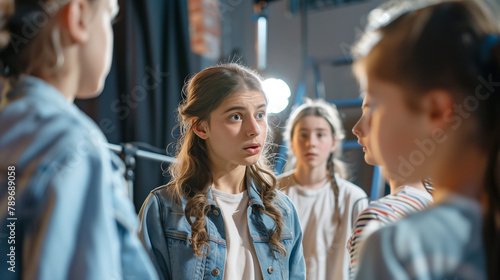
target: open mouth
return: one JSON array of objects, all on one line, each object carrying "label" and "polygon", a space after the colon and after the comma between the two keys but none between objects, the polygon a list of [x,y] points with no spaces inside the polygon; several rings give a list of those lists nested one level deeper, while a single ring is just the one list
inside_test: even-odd
[{"label": "open mouth", "polygon": [[248,146],[245,147],[244,150],[251,154],[258,154],[261,150],[261,145],[257,143],[258,144],[252,144]]}]

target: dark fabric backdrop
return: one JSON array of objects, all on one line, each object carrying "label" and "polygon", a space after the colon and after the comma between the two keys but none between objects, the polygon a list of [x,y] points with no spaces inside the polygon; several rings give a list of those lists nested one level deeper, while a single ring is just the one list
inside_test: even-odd
[{"label": "dark fabric backdrop", "polygon": [[[79,100],[75,103],[96,121],[103,131],[110,143],[139,142],[160,148],[157,152],[166,154],[166,146],[175,141],[171,131],[176,124],[176,108],[181,99],[181,92],[186,76],[193,71],[189,39],[187,1],[173,0],[120,0],[120,13],[114,26],[115,36],[113,64],[104,89],[100,97],[90,100]],[[169,164],[142,159],[137,159],[135,171],[134,196],[134,204],[138,210],[151,189],[166,183],[169,178],[162,176],[162,172]],[[169,155],[173,156],[173,148],[169,148]],[[140,144],[139,148],[145,150]]]}]

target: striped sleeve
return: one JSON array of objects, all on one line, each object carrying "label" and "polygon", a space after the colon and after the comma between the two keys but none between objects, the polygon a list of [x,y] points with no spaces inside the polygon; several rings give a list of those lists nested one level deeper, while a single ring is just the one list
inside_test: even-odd
[{"label": "striped sleeve", "polygon": [[408,191],[403,191],[393,195],[389,195],[371,203],[369,207],[363,211],[355,221],[351,237],[348,241],[347,245],[347,249],[350,255],[350,279],[353,279],[358,269],[357,265],[358,261],[358,256],[361,245],[368,236],[380,227],[390,224],[412,213],[420,211],[426,208],[432,201],[424,197]]},{"label": "striped sleeve", "polygon": [[355,222],[353,226],[352,234],[350,238],[347,243],[347,249],[349,253],[350,257],[350,278],[354,277],[357,270],[357,255],[358,249],[361,243],[361,239],[364,238],[363,233],[366,226],[369,222],[375,221],[381,223],[381,218],[384,219],[380,214],[381,213],[374,208],[373,207],[374,202],[369,208],[365,209],[358,217]]}]

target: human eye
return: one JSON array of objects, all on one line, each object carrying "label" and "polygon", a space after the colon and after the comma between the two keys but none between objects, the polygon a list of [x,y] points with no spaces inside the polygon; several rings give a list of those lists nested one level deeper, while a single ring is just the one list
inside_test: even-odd
[{"label": "human eye", "polygon": [[363,104],[363,113],[369,113],[373,112],[376,108],[376,104],[372,102],[365,102],[367,103]]},{"label": "human eye", "polygon": [[235,114],[231,116],[230,119],[232,121],[240,121],[242,119],[240,115],[239,114]]},{"label": "human eye", "polygon": [[368,107],[370,113],[372,113],[376,108],[376,104],[372,103],[370,103]]},{"label": "human eye", "polygon": [[265,119],[266,114],[264,112],[260,112],[256,114],[256,119],[260,119],[258,120],[262,119]]}]

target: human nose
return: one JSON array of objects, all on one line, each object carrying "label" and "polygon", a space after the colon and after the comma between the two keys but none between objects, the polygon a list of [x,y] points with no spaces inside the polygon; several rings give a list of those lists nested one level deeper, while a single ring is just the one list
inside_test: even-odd
[{"label": "human nose", "polygon": [[352,133],[359,138],[360,137],[362,136],[362,131],[361,124],[363,117],[360,117],[360,118],[356,123],[352,129]]},{"label": "human nose", "polygon": [[308,136],[306,140],[306,146],[310,147],[314,147],[316,146],[318,141],[317,137],[316,137],[312,134]]},{"label": "human nose", "polygon": [[256,119],[252,117],[247,124],[247,135],[253,137],[254,137],[260,134],[261,132],[261,128],[259,124]]}]

